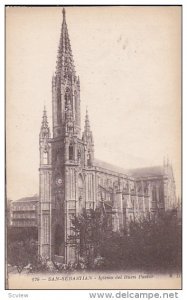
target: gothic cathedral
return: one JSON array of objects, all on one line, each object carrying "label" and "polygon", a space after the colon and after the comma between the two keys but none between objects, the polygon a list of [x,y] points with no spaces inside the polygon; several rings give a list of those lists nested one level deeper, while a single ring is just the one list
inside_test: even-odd
[{"label": "gothic cathedral", "polygon": [[80,83],[79,78],[76,74],[66,20],[65,10],[63,8],[63,19],[60,38],[55,75],[52,78],[52,105],[53,135],[51,136],[50,130],[48,124],[46,111],[44,108],[42,123],[39,138],[40,159],[39,178],[40,182],[39,219],[39,253],[42,257],[46,257],[51,260],[55,256],[61,257],[62,261],[66,263],[75,260],[75,247],[69,237],[71,234],[71,221],[73,216],[80,214],[83,208],[87,210],[91,209],[95,210],[98,206],[104,206],[106,212],[111,214],[111,218],[112,230],[121,232],[126,227],[129,220],[142,216],[148,213],[153,214],[160,210],[166,210],[175,206],[176,201],[175,184],[173,175],[172,166],[167,162],[162,166],[125,171],[94,158],[94,142],[87,112],[86,113],[84,130],[81,134],[80,91]]}]

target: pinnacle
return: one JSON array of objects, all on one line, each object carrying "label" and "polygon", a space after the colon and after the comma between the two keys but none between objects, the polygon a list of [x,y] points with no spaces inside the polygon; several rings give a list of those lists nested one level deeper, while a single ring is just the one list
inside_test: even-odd
[{"label": "pinnacle", "polygon": [[47,113],[45,105],[44,106],[43,115],[42,120],[43,118],[42,123],[42,127],[48,127]]},{"label": "pinnacle", "polygon": [[86,107],[86,111],[85,122],[85,131],[88,132],[90,131],[89,116],[88,115],[88,110]]}]

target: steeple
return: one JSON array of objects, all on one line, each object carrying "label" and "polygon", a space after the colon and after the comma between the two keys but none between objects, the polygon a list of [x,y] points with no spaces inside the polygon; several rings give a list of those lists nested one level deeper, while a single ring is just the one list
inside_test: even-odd
[{"label": "steeple", "polygon": [[44,107],[42,119],[42,121],[40,133],[40,138],[50,138],[50,130],[48,125],[47,112],[45,106]]},{"label": "steeple", "polygon": [[93,163],[94,157],[94,144],[92,132],[90,129],[90,123],[89,121],[88,110],[86,109],[85,123],[84,130],[82,137],[82,141],[83,140],[86,147],[86,151],[85,158],[86,158],[85,163],[86,165],[90,165],[90,167]]},{"label": "steeple", "polygon": [[43,117],[42,123],[42,127],[48,127],[47,113],[46,108],[44,105],[43,115],[42,119]]},{"label": "steeple", "polygon": [[61,76],[63,79],[64,75],[65,77],[69,75],[75,75],[75,71],[73,58],[70,41],[67,25],[66,20],[66,16],[65,9],[64,7],[62,11],[63,17],[60,39],[59,43],[57,59],[56,70],[56,75]]},{"label": "steeple", "polygon": [[70,41],[68,30],[66,22],[66,15],[64,7],[62,13],[63,17],[61,29],[60,39],[56,64],[56,69],[55,73],[52,78],[52,86],[53,108],[53,137],[64,136],[67,132],[67,120],[66,115],[67,106],[71,106],[71,110],[73,126],[71,129],[75,135],[80,136],[80,132],[81,130],[80,126],[81,122],[80,113],[80,83],[79,79],[76,75]]},{"label": "steeple", "polygon": [[86,109],[85,123],[85,127],[84,128],[85,132],[89,133],[90,131],[90,125],[89,121],[88,110]]},{"label": "steeple", "polygon": [[92,133],[90,129],[90,125],[88,113],[88,110],[86,109],[85,123],[84,128],[83,136],[83,140],[87,140],[89,139],[93,140]]}]

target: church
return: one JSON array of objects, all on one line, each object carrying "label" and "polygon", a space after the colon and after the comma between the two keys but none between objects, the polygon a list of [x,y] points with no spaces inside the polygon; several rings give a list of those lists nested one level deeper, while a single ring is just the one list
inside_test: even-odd
[{"label": "church", "polygon": [[158,166],[147,168],[125,170],[96,159],[94,153],[94,141],[87,110],[86,112],[84,129],[81,132],[81,120],[80,83],[79,76],[76,75],[70,41],[67,26],[65,9],[63,9],[63,18],[55,72],[52,78],[52,135],[48,124],[46,108],[44,108],[41,128],[39,136],[40,165],[39,168],[39,254],[44,258],[52,259],[56,256],[60,257],[64,264],[75,260],[75,246],[69,238],[71,234],[72,218],[81,213],[83,208],[87,210],[104,207],[106,213],[111,214],[112,231],[123,232],[130,220],[137,219],[148,214],[153,215],[160,211],[171,209],[176,205],[176,197],[175,184],[172,167],[167,160],[162,166]]}]

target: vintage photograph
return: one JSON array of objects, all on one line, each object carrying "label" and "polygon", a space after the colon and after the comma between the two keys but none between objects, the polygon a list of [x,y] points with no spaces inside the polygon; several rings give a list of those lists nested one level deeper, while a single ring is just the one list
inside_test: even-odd
[{"label": "vintage photograph", "polygon": [[6,289],[181,289],[182,248],[181,191],[181,12],[181,6],[139,6],[5,6],[6,25],[6,223]]}]

